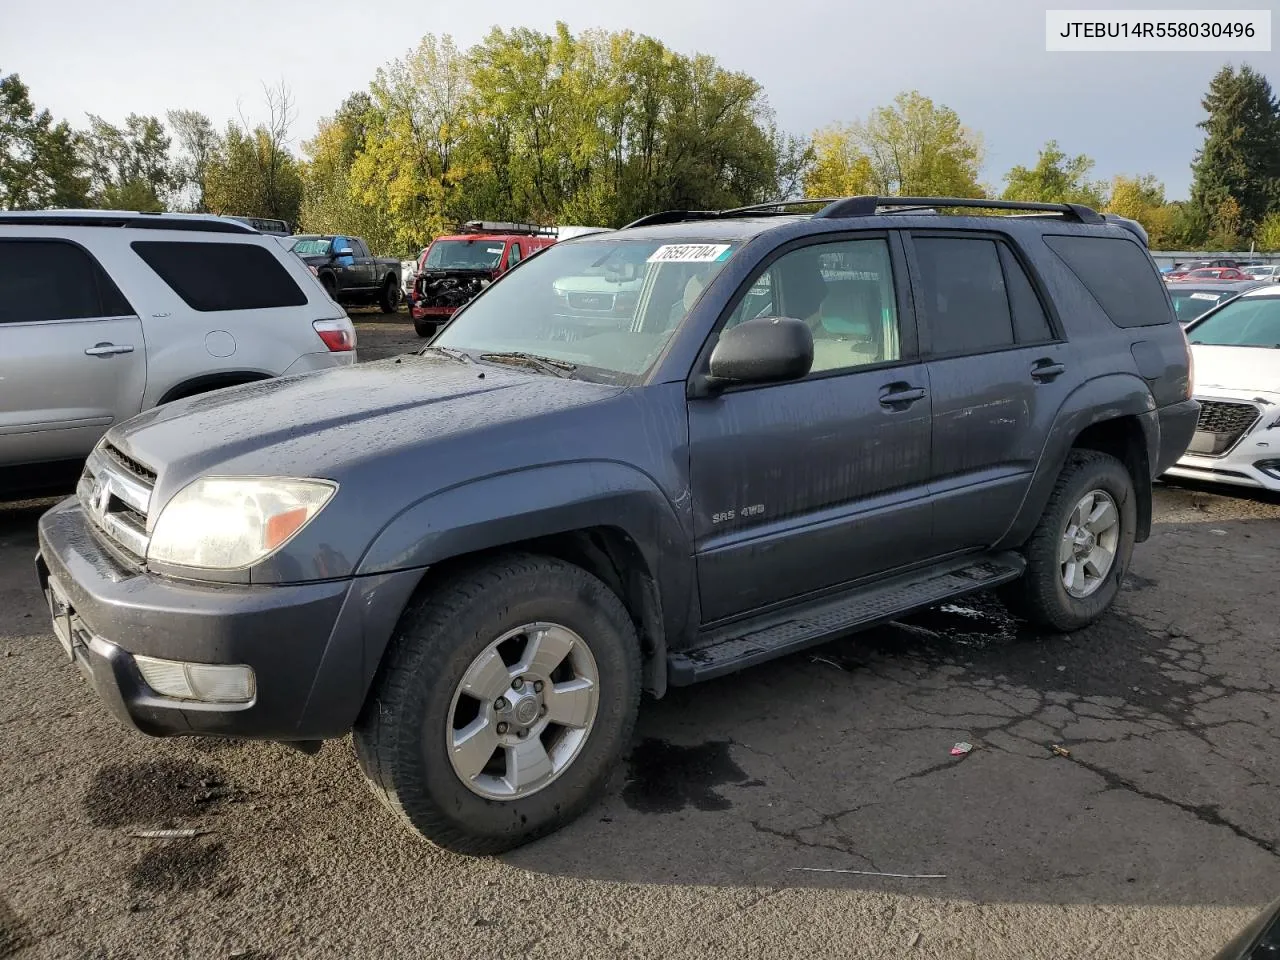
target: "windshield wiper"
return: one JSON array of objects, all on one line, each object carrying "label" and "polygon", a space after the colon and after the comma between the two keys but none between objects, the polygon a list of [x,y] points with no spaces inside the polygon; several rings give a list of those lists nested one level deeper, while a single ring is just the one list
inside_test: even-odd
[{"label": "windshield wiper", "polygon": [[577,370],[577,365],[570,362],[519,351],[509,351],[479,354],[479,359],[500,363],[511,363],[528,366],[541,372],[564,378],[570,377]]},{"label": "windshield wiper", "polygon": [[472,363],[474,362],[470,356],[463,351],[453,348],[438,346],[426,346],[420,352],[420,356],[429,352],[436,353],[457,361],[465,363]]}]

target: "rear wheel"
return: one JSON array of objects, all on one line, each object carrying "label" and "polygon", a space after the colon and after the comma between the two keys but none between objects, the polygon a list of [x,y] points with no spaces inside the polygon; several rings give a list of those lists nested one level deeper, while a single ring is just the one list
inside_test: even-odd
[{"label": "rear wheel", "polygon": [[628,745],[638,708],[640,684],[639,644],[629,616],[616,595],[603,583],[575,565],[549,557],[519,555],[456,576],[421,597],[406,611],[354,734],[357,758],[372,787],[387,806],[433,843],[459,852],[475,854],[497,853],[551,832],[578,816],[594,800]]},{"label": "rear wheel", "polygon": [[1075,449],[1067,460],[1039,523],[1025,547],[1027,570],[1023,577],[1001,591],[1014,612],[1039,625],[1063,632],[1079,629],[1093,622],[1105,612],[1116,596],[1132,555],[1136,528],[1136,499],[1132,478],[1122,462],[1105,453]]},{"label": "rear wheel", "polygon": [[386,314],[393,313],[398,309],[401,291],[399,283],[394,276],[388,276],[383,286],[379,301],[379,306],[382,313]]}]

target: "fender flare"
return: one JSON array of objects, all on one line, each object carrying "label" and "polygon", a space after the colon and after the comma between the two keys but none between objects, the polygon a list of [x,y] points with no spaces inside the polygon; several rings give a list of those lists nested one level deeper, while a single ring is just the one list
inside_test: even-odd
[{"label": "fender flare", "polygon": [[1134,417],[1140,425],[1145,443],[1145,458],[1148,465],[1156,462],[1160,443],[1160,426],[1155,401],[1146,382],[1132,373],[1113,373],[1091,379],[1081,384],[1065,398],[1046,437],[1036,469],[1013,522],[994,548],[1001,549],[1019,546],[1030,536],[1045,508],[1058,477],[1075,442],[1086,429],[1100,423],[1125,417]]},{"label": "fender flare", "polygon": [[356,565],[356,576],[378,575],[411,568],[423,568],[464,555],[592,528],[610,528],[620,531],[636,546],[646,568],[642,573],[650,585],[658,623],[650,630],[647,671],[657,670],[665,678],[668,639],[680,637],[696,619],[694,559],[672,503],[650,476],[630,465],[615,461],[590,460],[544,465],[480,478],[430,494],[399,513],[382,528]]}]

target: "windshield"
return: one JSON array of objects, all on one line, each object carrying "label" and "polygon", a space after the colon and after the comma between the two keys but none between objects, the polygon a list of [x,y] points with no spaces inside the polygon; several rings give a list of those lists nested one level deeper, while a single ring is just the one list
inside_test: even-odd
[{"label": "windshield", "polygon": [[1180,323],[1186,324],[1200,316],[1224,300],[1235,295],[1228,292],[1169,290],[1173,301],[1175,313]]},{"label": "windshield", "polygon": [[552,246],[511,273],[467,306],[432,344],[477,354],[518,351],[581,366],[579,374],[590,379],[593,373],[611,381],[634,379],[648,369],[705,287],[736,251],[737,243],[665,243],[660,240],[579,240]]},{"label": "windshield", "polygon": [[1189,338],[1192,344],[1280,348],[1280,297],[1242,297],[1227,304],[1219,311],[1208,317],[1190,331]]},{"label": "windshield", "polygon": [[428,270],[446,270],[453,269],[476,270],[494,270],[499,265],[505,245],[503,240],[462,240],[436,240],[429,248],[424,266]]},{"label": "windshield", "polygon": [[326,239],[307,239],[295,242],[292,247],[294,253],[302,257],[311,256],[326,256],[330,253],[331,241]]}]

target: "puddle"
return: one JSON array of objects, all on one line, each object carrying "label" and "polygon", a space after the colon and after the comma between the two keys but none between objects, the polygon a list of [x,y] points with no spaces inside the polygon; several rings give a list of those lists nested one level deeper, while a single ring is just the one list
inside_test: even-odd
[{"label": "puddle", "polygon": [[163,841],[144,855],[129,871],[128,877],[131,886],[158,891],[184,891],[197,888],[205,889],[214,886],[225,871],[228,863],[228,852],[222,843],[201,845],[183,841]]},{"label": "puddle", "polygon": [[129,825],[160,826],[201,815],[233,794],[221,772],[211,767],[173,760],[159,760],[143,763],[106,766],[98,771],[82,802],[90,822],[95,826],[117,828]]},{"label": "puddle", "polygon": [[30,944],[30,940],[26,925],[19,916],[4,900],[0,899],[0,958],[9,957]]},{"label": "puddle", "polygon": [[727,785],[759,785],[758,781],[750,781],[745,772],[731,759],[728,741],[715,741],[695,746],[680,746],[651,737],[638,744],[628,759],[628,778],[622,794],[624,802],[638,812],[662,814],[673,813],[690,806],[701,811],[718,811],[730,809],[732,803],[715,789]]},{"label": "puddle", "polygon": [[[1170,637],[1162,631],[1153,632],[1122,614],[1108,612],[1092,626],[1072,634],[1056,634],[1039,630],[1010,615],[996,596],[980,594],[924,611],[815,650],[815,654],[853,672],[877,662],[908,659],[932,665],[949,665],[965,667],[966,674],[956,679],[958,685],[979,677],[1043,692],[1059,691],[1082,697],[1111,697],[1176,721],[1187,719],[1193,704],[1190,697],[1215,678],[1206,673],[1191,681],[1186,677],[1195,668],[1178,662],[1183,656],[1170,648]],[[1156,583],[1131,576],[1127,589],[1146,589]]]}]

